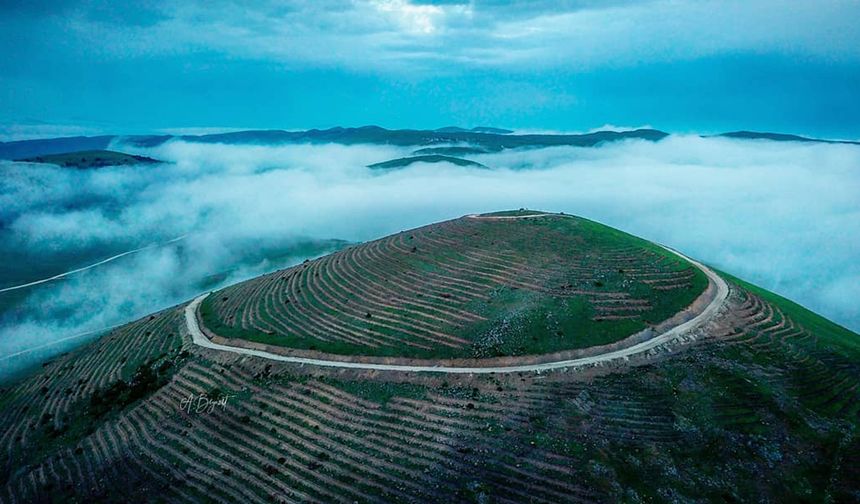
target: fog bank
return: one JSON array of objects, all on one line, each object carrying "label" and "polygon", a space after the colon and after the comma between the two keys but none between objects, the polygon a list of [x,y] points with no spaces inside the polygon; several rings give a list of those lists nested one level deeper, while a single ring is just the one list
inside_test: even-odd
[{"label": "fog bank", "polygon": [[[671,246],[716,267],[780,293],[856,331],[860,331],[860,260],[860,146],[672,136],[659,142],[629,141],[588,148],[563,147],[495,153],[468,157],[492,168],[486,170],[443,164],[415,164],[399,171],[370,171],[365,165],[407,155],[413,149],[381,146],[301,145],[274,147],[196,144],[173,141],[154,149],[124,149],[172,162],[161,166],[123,167],[83,171],[34,164],[4,163],[0,192],[1,248],[18,252],[28,261],[37,262],[82,250],[120,252],[189,234],[183,241],[153,247],[60,282],[38,286],[0,320],[0,356],[79,332],[111,325],[187,299],[207,276],[242,265],[217,281],[222,285],[321,252],[303,245],[309,241],[335,238],[359,242],[462,214],[524,207],[577,214]],[[293,250],[289,258],[273,262],[263,256]]]}]

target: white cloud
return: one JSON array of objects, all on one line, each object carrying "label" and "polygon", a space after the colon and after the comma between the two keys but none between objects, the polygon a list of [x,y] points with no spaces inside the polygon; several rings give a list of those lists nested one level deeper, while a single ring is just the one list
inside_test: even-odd
[{"label": "white cloud", "polygon": [[371,3],[378,12],[391,16],[395,23],[407,33],[429,35],[438,31],[446,13],[443,7],[435,5],[416,5],[406,0],[372,0]]},{"label": "white cloud", "polygon": [[[172,142],[155,149],[137,151],[176,163],[159,167],[124,167],[85,171],[6,163],[0,187],[0,218],[9,224],[3,242],[37,255],[48,249],[71,253],[82,247],[135,247],[191,233],[191,237],[172,247],[152,249],[58,284],[36,289],[27,302],[29,317],[6,320],[0,328],[0,354],[103,325],[108,325],[190,298],[199,279],[247,260],[263,244],[283,245],[304,237],[366,240],[467,213],[526,207],[579,214],[677,248],[688,254],[793,299],[853,329],[860,330],[860,267],[855,252],[860,249],[860,147],[854,146],[672,136],[660,142],[630,141],[589,148],[562,147],[504,152],[472,157],[493,170],[472,169],[443,164],[416,165],[400,171],[377,172],[364,165],[406,155],[411,148],[384,146],[300,145],[269,147]],[[259,273],[269,267],[265,263],[246,266],[232,278]]]},{"label": "white cloud", "polygon": [[70,19],[74,33],[92,42],[93,50],[102,52],[102,56],[121,57],[146,53],[216,51],[236,56],[280,61],[285,64],[305,64],[415,73],[429,66],[442,73],[461,67],[489,67],[523,69],[556,67],[581,69],[689,59],[736,52],[767,53],[826,60],[856,60],[860,55],[860,32],[854,28],[860,16],[860,6],[854,1],[832,0],[786,4],[772,0],[682,1],[661,0],[644,2],[549,6],[541,4],[492,5],[481,2],[428,4],[405,0],[331,1],[321,2],[281,2],[199,4],[192,2],[159,4],[161,19],[147,26],[118,25],[90,18],[85,11]]}]

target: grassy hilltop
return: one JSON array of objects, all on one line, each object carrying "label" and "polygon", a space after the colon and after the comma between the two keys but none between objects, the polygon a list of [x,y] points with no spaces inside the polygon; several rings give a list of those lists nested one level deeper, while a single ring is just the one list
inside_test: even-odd
[{"label": "grassy hilltop", "polygon": [[444,162],[453,164],[459,166],[468,166],[482,168],[488,168],[484,165],[477,162],[461,158],[446,155],[434,154],[427,155],[419,155],[408,157],[394,159],[369,165],[368,167],[372,169],[390,169],[403,168],[416,163],[437,163]]},{"label": "grassy hilltop", "polygon": [[208,297],[202,305],[202,322],[217,335],[295,348],[342,354],[434,358],[470,358],[540,354],[610,343],[668,318],[689,305],[706,288],[707,280],[702,272],[674,254],[635,237],[591,221],[570,216],[548,215],[513,220],[508,213],[481,217],[466,217],[404,232],[227,288]]},{"label": "grassy hilltop", "polygon": [[[696,340],[597,368],[559,370],[547,373],[435,374],[301,366],[203,348],[190,342],[181,306],[159,312],[111,332],[90,345],[45,364],[40,373],[3,390],[0,399],[0,501],[98,502],[103,501],[198,502],[860,502],[860,337],[794,303],[725,274],[732,288],[725,305],[696,335]],[[691,276],[688,287],[658,290],[644,279],[671,278],[689,268],[650,244],[584,219],[538,217],[518,220],[456,219],[358,246],[218,293],[210,309],[243,324],[298,324],[305,316],[309,327],[326,328],[301,336],[307,341],[363,334],[345,313],[339,320],[322,308],[327,303],[357,303],[376,320],[386,318],[406,323],[398,351],[405,354],[422,326],[423,314],[482,315],[471,334],[477,339],[496,312],[508,320],[549,321],[571,316],[579,323],[625,331],[674,309],[699,290]],[[599,299],[572,293],[566,285],[602,292],[622,292],[651,304],[634,319],[596,322]],[[593,307],[589,317],[559,307],[579,296]],[[283,312],[283,292],[300,294],[302,308]],[[516,326],[502,341],[535,343],[515,337],[531,325]],[[538,340],[575,342],[548,330]],[[626,282],[618,269],[644,276]],[[362,353],[374,350],[369,340],[359,340]],[[496,217],[527,216],[530,212],[502,212]],[[224,296],[241,309],[220,307]],[[453,325],[428,326],[440,334]]]},{"label": "grassy hilltop", "polygon": [[150,164],[157,164],[162,162],[148,157],[107,150],[92,150],[88,151],[79,151],[56,154],[50,154],[20,159],[16,160],[20,162],[43,163],[54,164],[63,167],[71,167],[85,169],[112,166]]}]

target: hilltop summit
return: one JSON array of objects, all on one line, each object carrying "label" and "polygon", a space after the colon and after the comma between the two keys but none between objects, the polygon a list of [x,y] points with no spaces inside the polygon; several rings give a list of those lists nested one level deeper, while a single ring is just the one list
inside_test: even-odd
[{"label": "hilltop summit", "polygon": [[[0,448],[6,455],[0,469],[0,496],[9,502],[126,500],[146,499],[173,502],[463,502],[507,500],[547,503],[688,500],[778,502],[795,501],[856,502],[860,461],[860,337],[783,298],[713,270],[656,245],[584,219],[524,210],[469,216],[398,233],[207,295],[200,318],[195,312],[201,297],[116,329],[87,346],[45,364],[38,374],[7,388],[0,397]],[[548,372],[539,367],[504,367],[481,374],[440,357],[461,357],[457,362],[508,359],[508,363],[559,350],[594,354],[593,365],[560,364]],[[669,332],[648,331],[653,323],[671,315]],[[217,333],[211,341],[195,333],[197,321]],[[325,353],[329,361],[287,356],[297,352]],[[424,358],[406,369],[390,365],[410,356]],[[632,350],[617,358],[597,360],[619,346]],[[704,311],[689,301],[704,295],[709,300]],[[708,298],[714,282],[727,290]],[[639,340],[630,341],[630,333],[642,329]]]},{"label": "hilltop summit", "polygon": [[432,358],[471,358],[542,354],[611,343],[668,319],[692,304],[709,283],[701,271],[673,253],[638,238],[585,219],[560,214],[505,212],[496,214],[472,215],[407,231],[341,251],[307,263],[229,287],[203,301],[201,322],[215,334],[228,338],[251,340],[266,344],[340,354]]}]

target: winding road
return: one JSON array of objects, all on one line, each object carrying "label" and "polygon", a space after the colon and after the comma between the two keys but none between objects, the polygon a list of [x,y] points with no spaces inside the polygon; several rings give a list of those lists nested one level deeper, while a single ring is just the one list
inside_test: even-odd
[{"label": "winding road", "polygon": [[[0,294],[7,292],[26,288],[62,279],[84,271],[89,270],[129,255],[135,254],[142,251],[174,243],[185,239],[188,235],[186,234],[162,243],[156,243],[117,254],[92,264],[62,273],[46,278],[4,288],[0,288]],[[105,332],[127,324],[127,321],[109,326],[83,332],[72,335],[0,356],[0,362],[1,362],[42,349],[52,347],[64,342],[99,333]]]},{"label": "winding road", "polygon": [[[202,331],[199,325],[197,313],[200,304],[210,293],[203,294],[187,305],[184,312],[187,328],[194,344],[210,349],[252,356],[276,361],[306,365],[367,370],[437,373],[464,374],[512,373],[521,372],[538,372],[595,365],[619,359],[625,359],[652,349],[690,332],[701,326],[713,317],[726,302],[729,292],[729,287],[723,279],[708,267],[668,247],[663,246],[666,250],[683,258],[700,269],[716,287],[716,293],[713,300],[696,316],[648,340],[617,350],[593,356],[535,364],[487,367],[457,367],[406,365],[352,362],[287,356],[261,350],[235,347],[212,342]],[[513,218],[531,218],[546,215],[559,215],[557,214],[534,214],[525,216],[513,216]],[[508,216],[482,217],[469,215],[470,218],[512,218]]]},{"label": "winding road", "polygon": [[134,254],[149,249],[166,245],[185,239],[188,235],[181,236],[162,243],[151,244],[146,246],[120,253],[92,264],[62,273],[46,278],[18,285],[2,288],[0,288],[0,293],[26,288],[61,279],[99,266],[129,255]]}]

